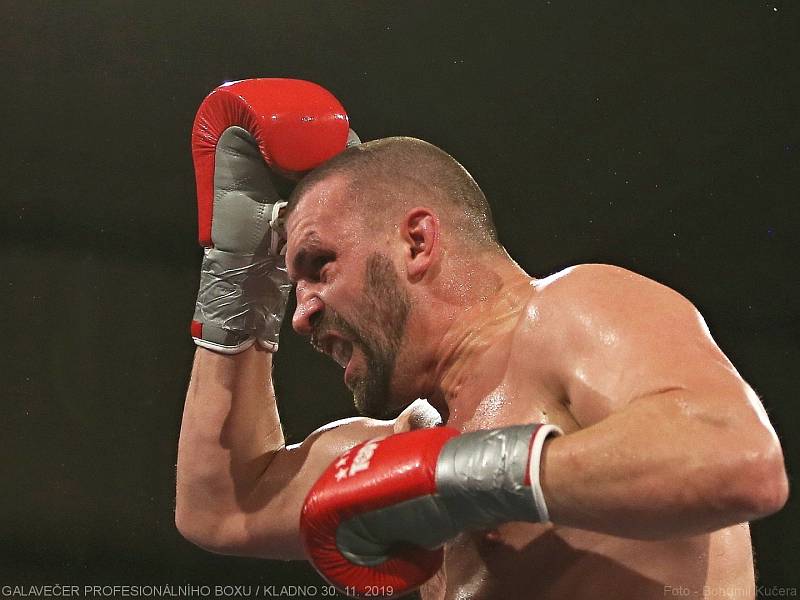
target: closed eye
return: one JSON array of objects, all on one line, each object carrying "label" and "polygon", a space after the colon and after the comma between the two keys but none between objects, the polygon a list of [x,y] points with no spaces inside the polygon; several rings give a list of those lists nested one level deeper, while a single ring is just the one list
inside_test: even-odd
[{"label": "closed eye", "polygon": [[291,281],[295,283],[302,279],[313,281],[319,281],[321,273],[327,264],[335,260],[336,256],[334,251],[325,249],[320,246],[319,241],[305,247],[301,247],[288,267]]},{"label": "closed eye", "polygon": [[331,252],[320,252],[313,255],[308,262],[308,274],[311,279],[315,281],[319,281],[323,279],[325,267],[335,259],[335,254]]}]

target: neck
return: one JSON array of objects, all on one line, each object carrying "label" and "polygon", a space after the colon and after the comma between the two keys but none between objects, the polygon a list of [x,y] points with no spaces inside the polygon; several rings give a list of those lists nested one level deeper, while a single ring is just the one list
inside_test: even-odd
[{"label": "neck", "polygon": [[[438,290],[418,302],[418,319],[409,339],[424,340],[424,345],[413,343],[420,351],[416,356],[427,357],[424,363],[406,371],[416,373],[413,384],[417,396],[426,398],[445,417],[466,399],[465,391],[473,375],[480,372],[478,365],[494,343],[514,329],[533,280],[515,262],[506,255],[482,261],[472,261],[447,281],[443,278]],[[465,285],[466,281],[478,283]]]}]

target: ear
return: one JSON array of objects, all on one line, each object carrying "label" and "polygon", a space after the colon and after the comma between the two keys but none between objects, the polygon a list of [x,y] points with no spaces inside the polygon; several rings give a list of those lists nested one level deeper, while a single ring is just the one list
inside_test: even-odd
[{"label": "ear", "polygon": [[405,257],[408,276],[413,281],[418,281],[434,264],[439,256],[439,246],[440,224],[438,217],[433,210],[423,207],[416,207],[406,213],[401,226],[401,233],[406,243],[407,252]]}]

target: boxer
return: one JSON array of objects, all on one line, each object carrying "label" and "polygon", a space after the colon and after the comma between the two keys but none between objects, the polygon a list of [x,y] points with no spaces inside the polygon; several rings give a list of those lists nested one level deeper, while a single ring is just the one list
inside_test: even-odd
[{"label": "boxer", "polygon": [[[194,136],[202,242],[206,248],[192,332],[198,346],[182,422],[178,458],[176,525],[185,538],[213,552],[278,559],[309,559],[326,579],[354,597],[400,596],[419,587],[422,598],[660,598],[675,590],[718,597],[755,589],[748,521],[779,511],[789,493],[780,445],[760,402],[714,342],[699,312],[677,292],[623,269],[606,265],[579,265],[540,279],[524,272],[500,246],[485,196],[467,171],[445,152],[418,139],[392,138],[347,147],[347,119],[339,105],[319,103],[324,89],[265,82],[220,98],[225,108],[213,129]],[[291,282],[298,297],[292,327],[344,368],[343,376],[361,416],[323,426],[297,445],[285,446],[271,381],[272,360]],[[294,190],[282,215],[274,173],[298,176],[313,167]],[[292,126],[270,130],[260,125],[283,119]],[[253,118],[231,117],[233,104]],[[216,160],[197,165],[198,152]]]}]

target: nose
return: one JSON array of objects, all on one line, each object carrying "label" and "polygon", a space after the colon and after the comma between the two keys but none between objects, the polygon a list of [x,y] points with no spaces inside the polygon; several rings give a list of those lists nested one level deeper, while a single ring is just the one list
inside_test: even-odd
[{"label": "nose", "polygon": [[292,328],[299,334],[307,336],[311,334],[314,322],[321,315],[324,308],[324,304],[317,294],[313,293],[303,282],[298,282],[296,290],[297,304],[292,320]]}]

